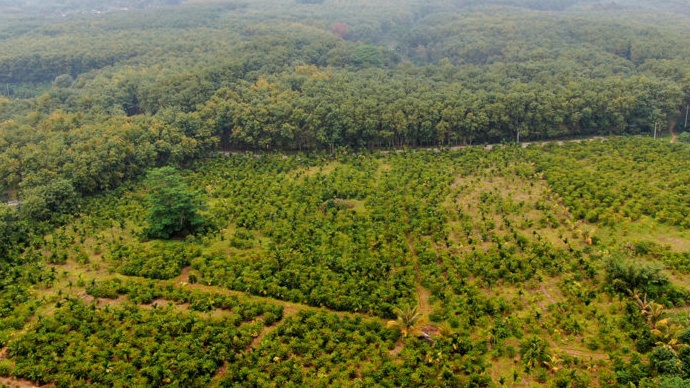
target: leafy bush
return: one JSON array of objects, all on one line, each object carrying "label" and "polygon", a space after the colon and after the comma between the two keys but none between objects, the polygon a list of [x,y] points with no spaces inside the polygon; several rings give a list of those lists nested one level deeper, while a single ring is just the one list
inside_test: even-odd
[{"label": "leafy bush", "polygon": [[683,143],[689,143],[690,145],[690,132],[683,132],[678,135],[678,140]]},{"label": "leafy bush", "polygon": [[676,355],[668,348],[664,346],[656,346],[649,355],[650,363],[651,368],[660,374],[664,375],[681,377],[685,375],[682,364]]},{"label": "leafy bush", "polygon": [[0,360],[0,377],[8,377],[12,374],[13,366],[11,361],[9,360]]},{"label": "leafy bush", "polygon": [[626,260],[613,257],[606,262],[606,282],[615,292],[625,295],[629,295],[634,291],[646,293],[649,297],[656,300],[672,289],[667,275],[663,273],[663,267],[659,265],[644,265],[638,261]]}]

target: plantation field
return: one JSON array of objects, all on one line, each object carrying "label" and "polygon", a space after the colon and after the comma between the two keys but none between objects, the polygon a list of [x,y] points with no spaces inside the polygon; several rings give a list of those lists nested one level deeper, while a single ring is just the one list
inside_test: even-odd
[{"label": "plantation field", "polygon": [[0,289],[0,385],[104,386],[519,386],[675,386],[690,376],[689,320],[690,220],[688,145],[636,137],[599,139],[574,143],[450,150],[319,154],[253,154],[219,155],[180,173],[182,182],[200,201],[204,226],[188,236],[164,240],[148,238],[152,188],[149,181],[133,183],[89,200],[66,225],[31,236],[20,262]]},{"label": "plantation field", "polygon": [[165,386],[188,387],[501,387],[690,387],[690,171],[690,134],[687,130],[690,94],[688,1],[492,0],[0,0],[0,387],[126,387]]}]

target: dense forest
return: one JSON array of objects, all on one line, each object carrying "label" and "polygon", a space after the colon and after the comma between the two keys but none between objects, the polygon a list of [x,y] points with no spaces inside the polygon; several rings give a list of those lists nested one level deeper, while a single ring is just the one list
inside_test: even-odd
[{"label": "dense forest", "polygon": [[109,190],[153,167],[168,165],[184,166],[216,150],[285,150],[294,151],[429,146],[449,146],[599,135],[651,134],[657,127],[661,133],[677,127],[688,101],[687,33],[682,15],[656,10],[663,23],[650,23],[649,5],[644,2],[622,5],[584,1],[480,2],[467,1],[397,2],[395,7],[384,1],[296,2],[279,0],[254,2],[121,2],[104,7],[90,2],[26,4],[28,8],[4,7],[0,46],[0,147],[0,185],[10,198],[51,190],[51,182],[66,180],[77,197]]},{"label": "dense forest", "polygon": [[688,106],[690,102],[690,5],[687,1],[503,0],[69,0],[0,0],[0,386],[432,386],[680,387],[690,385],[690,222]]}]

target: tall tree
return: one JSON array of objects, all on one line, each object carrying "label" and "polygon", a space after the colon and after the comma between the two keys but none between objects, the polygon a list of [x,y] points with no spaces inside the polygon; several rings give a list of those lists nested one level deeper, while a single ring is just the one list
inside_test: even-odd
[{"label": "tall tree", "polygon": [[148,238],[157,239],[168,239],[172,237],[184,236],[196,232],[204,223],[204,219],[198,212],[202,207],[201,202],[195,193],[190,191],[181,179],[177,170],[172,167],[164,167],[149,171],[147,179],[151,191],[148,198],[150,208],[147,218],[147,226],[143,232]]}]

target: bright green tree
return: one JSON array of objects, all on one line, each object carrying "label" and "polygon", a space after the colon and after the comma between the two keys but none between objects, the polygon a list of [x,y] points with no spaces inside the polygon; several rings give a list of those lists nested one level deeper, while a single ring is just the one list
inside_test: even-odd
[{"label": "bright green tree", "polygon": [[202,207],[201,202],[195,193],[190,191],[181,179],[177,170],[172,167],[164,167],[152,170],[148,174],[147,179],[150,190],[148,199],[150,208],[147,218],[147,226],[144,230],[145,236],[152,239],[168,239],[172,237],[184,236],[196,232],[204,223],[204,219],[198,212]]}]

